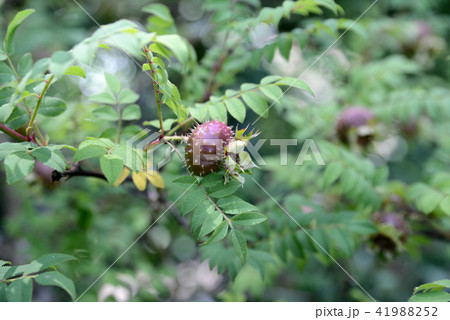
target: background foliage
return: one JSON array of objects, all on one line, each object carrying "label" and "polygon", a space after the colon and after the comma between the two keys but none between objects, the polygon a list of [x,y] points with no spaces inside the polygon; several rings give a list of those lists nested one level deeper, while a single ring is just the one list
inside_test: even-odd
[{"label": "background foliage", "polygon": [[[69,300],[79,296],[81,301],[367,301],[371,299],[331,260],[333,256],[378,301],[421,300],[448,301],[448,266],[450,262],[450,146],[448,138],[450,123],[449,60],[448,49],[450,8],[446,1],[378,1],[357,23],[353,23],[372,1],[303,0],[299,1],[206,1],[188,0],[153,3],[146,1],[116,2],[103,1],[80,3],[105,29],[101,30],[77,4],[57,1],[0,1],[1,15],[0,78],[0,123],[33,141],[21,142],[1,134],[0,159],[5,161],[0,178],[0,300]],[[124,143],[144,128],[159,131],[158,108],[164,117],[163,127],[167,134],[185,134],[192,125],[190,114],[201,122],[208,119],[227,120],[228,125],[260,129],[259,139],[298,139],[298,145],[288,147],[287,165],[280,166],[280,148],[267,142],[260,149],[264,162],[251,175],[243,174],[244,186],[234,180],[223,186],[222,174],[209,175],[199,183],[190,178],[177,155],[158,172],[149,175],[141,173],[149,163],[140,152]],[[357,143],[354,129],[347,145],[338,139],[335,128],[343,109],[356,105],[363,106],[375,114],[370,127],[372,139],[365,147]],[[305,139],[314,139],[327,166],[308,162],[294,166]],[[149,160],[157,161],[170,146],[161,145]],[[70,166],[81,174],[95,177],[66,177]],[[53,169],[59,172],[57,183],[50,182]],[[183,139],[173,138],[183,154]],[[130,162],[126,155],[131,153],[139,160]],[[293,87],[278,101],[284,89]],[[114,266],[98,279],[113,262]],[[141,47],[149,48],[146,57]],[[344,31],[343,37],[329,48]]]}]

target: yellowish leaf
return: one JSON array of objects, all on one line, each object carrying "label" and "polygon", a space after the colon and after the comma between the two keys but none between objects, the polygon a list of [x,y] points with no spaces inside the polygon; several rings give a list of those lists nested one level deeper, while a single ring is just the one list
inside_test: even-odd
[{"label": "yellowish leaf", "polygon": [[130,172],[130,170],[126,167],[124,167],[122,172],[116,181],[115,180],[114,187],[118,187],[119,185],[123,183],[128,176]]},{"label": "yellowish leaf", "polygon": [[146,173],[141,171],[142,172],[137,172],[139,173],[132,172],[132,178],[133,182],[137,188],[138,190],[143,191],[146,189],[147,184]]},{"label": "yellowish leaf", "polygon": [[155,187],[160,188],[164,188],[164,182],[162,178],[157,171],[150,171],[146,173],[147,178]]}]

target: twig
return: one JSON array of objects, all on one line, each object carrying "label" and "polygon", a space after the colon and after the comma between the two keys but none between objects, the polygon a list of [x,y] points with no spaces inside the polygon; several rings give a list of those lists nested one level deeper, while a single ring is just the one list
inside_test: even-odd
[{"label": "twig", "polygon": [[161,133],[161,137],[164,137],[164,131],[162,118],[161,107],[161,101],[159,97],[158,83],[157,82],[154,78],[156,73],[153,67],[152,63],[152,59],[151,59],[149,54],[150,50],[146,47],[144,47],[144,50],[147,60],[151,73],[151,76],[154,88],[156,103],[157,103],[158,115],[160,125]]},{"label": "twig", "polygon": [[220,57],[213,67],[213,72],[208,82],[207,88],[200,102],[204,102],[208,101],[213,92],[217,89],[216,78],[218,74],[221,70],[226,59],[232,54],[234,50],[233,48],[230,48],[224,52]]},{"label": "twig", "polygon": [[61,179],[65,177],[71,178],[72,177],[82,176],[87,177],[93,177],[98,178],[106,181],[106,177],[101,173],[92,171],[86,171],[82,169],[79,167],[77,167],[76,170],[67,170],[63,172],[56,171],[56,170],[52,172],[52,178],[53,182],[59,181]]},{"label": "twig", "polygon": [[171,130],[167,132],[168,137],[169,136],[173,134],[179,129],[185,125],[195,120],[194,119],[192,116],[181,122],[172,129]]},{"label": "twig", "polygon": [[207,198],[213,205],[216,209],[218,211],[221,213],[230,226],[232,229],[233,227],[231,220],[226,216],[226,214],[222,211],[224,210],[220,209],[213,199],[212,199],[204,188],[200,183],[197,183],[199,188],[199,189],[203,191]]},{"label": "twig", "polygon": [[0,130],[11,137],[16,139],[20,141],[29,141],[26,137],[16,131],[11,129],[4,125],[5,124],[0,123]]},{"label": "twig", "polygon": [[49,87],[54,77],[54,75],[51,75],[49,79],[50,80],[45,80],[46,83],[40,95],[36,106],[30,119],[28,126],[26,130],[26,135],[28,139],[30,136],[30,132],[31,130],[36,117],[40,106],[42,102],[43,98]]}]

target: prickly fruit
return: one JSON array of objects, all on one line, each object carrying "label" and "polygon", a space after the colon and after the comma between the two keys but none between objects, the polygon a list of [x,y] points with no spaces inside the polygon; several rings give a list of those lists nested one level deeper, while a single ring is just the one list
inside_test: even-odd
[{"label": "prickly fruit", "polygon": [[185,153],[186,164],[189,171],[193,174],[199,176],[204,176],[214,172],[218,172],[222,168],[225,155],[224,151],[226,147],[233,138],[233,133],[230,127],[229,127],[223,122],[216,121],[209,121],[197,126],[192,132],[187,142]]},{"label": "prickly fruit", "polygon": [[[394,213],[386,213],[376,212],[373,216],[373,220],[378,226],[379,231],[370,237],[370,245],[378,254],[378,255],[384,259],[388,259],[398,254],[404,244],[407,240],[410,232],[409,224],[401,215]],[[392,228],[385,228],[390,226]]]},{"label": "prickly fruit", "polygon": [[372,137],[372,130],[369,126],[370,122],[374,119],[374,115],[371,111],[364,107],[358,106],[353,106],[343,111],[337,123],[336,128],[337,134],[342,143],[349,143],[349,134],[351,129],[356,129],[357,133],[357,141],[360,145],[365,146],[371,141]]}]

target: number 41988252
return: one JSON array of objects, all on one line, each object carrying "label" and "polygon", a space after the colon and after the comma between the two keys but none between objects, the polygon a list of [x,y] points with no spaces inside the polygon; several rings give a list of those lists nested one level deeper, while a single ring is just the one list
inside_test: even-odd
[{"label": "number 41988252", "polygon": [[385,308],[380,307],[376,310],[375,314],[376,313],[380,316],[413,316],[418,317],[425,316],[423,317],[434,316],[438,316],[437,313],[438,310],[437,307],[383,307]]}]

